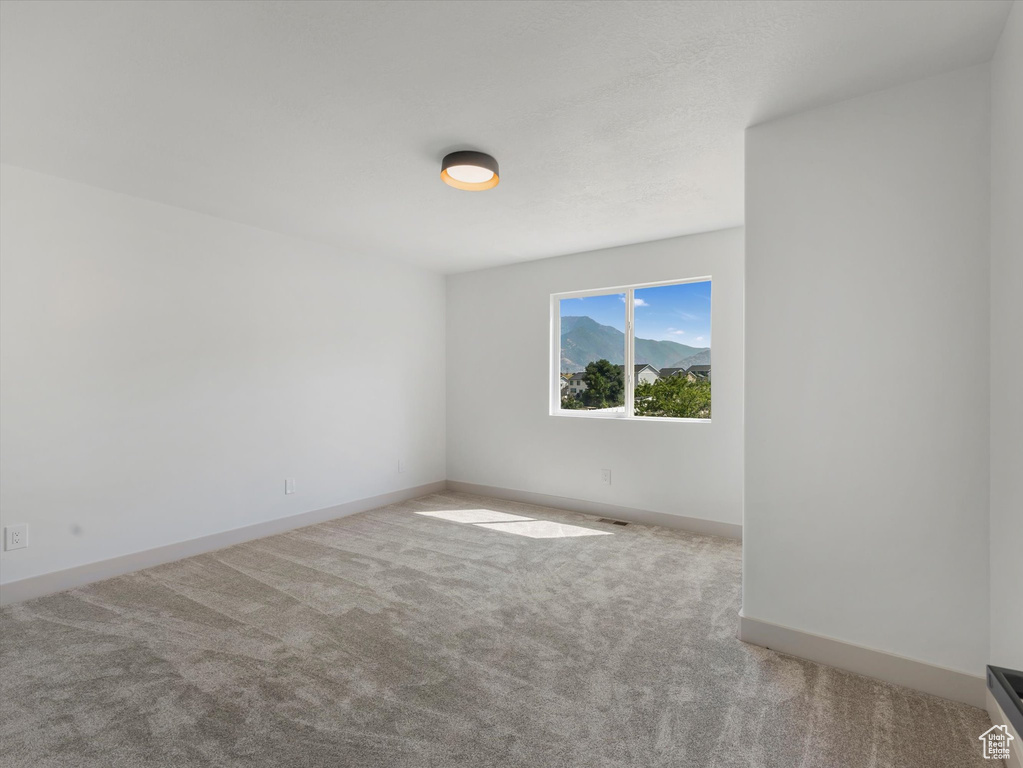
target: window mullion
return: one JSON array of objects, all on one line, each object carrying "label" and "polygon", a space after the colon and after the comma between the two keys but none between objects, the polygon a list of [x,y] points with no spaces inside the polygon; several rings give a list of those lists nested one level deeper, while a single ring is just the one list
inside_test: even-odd
[{"label": "window mullion", "polygon": [[634,416],[634,400],[635,384],[633,380],[634,374],[634,340],[635,336],[634,327],[634,289],[629,288],[626,294],[626,340],[624,373],[625,393],[624,405],[626,418]]}]

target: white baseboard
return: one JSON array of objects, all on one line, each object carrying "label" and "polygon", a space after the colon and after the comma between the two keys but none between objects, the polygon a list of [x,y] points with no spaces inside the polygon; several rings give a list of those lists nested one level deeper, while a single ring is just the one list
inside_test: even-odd
[{"label": "white baseboard", "polygon": [[563,509],[589,515],[618,519],[626,521],[689,531],[702,534],[720,536],[738,540],[742,539],[742,529],[741,525],[627,507],[604,503],[479,484],[448,480],[447,488],[453,491]]},{"label": "white baseboard", "polygon": [[447,487],[444,481],[432,483],[344,503],[321,509],[275,519],[100,561],[10,582],[0,585],[0,605],[5,605],[63,591],[128,573],[329,520],[350,515],[429,494],[444,491]]},{"label": "white baseboard", "polygon": [[1007,725],[1012,738],[1010,742],[1010,758],[1004,761],[1006,768],[1023,768],[1023,740],[1010,722],[989,689],[985,690],[986,698],[986,708],[991,718],[993,725]]},{"label": "white baseboard", "polygon": [[739,640],[826,665],[985,709],[987,688],[985,678],[831,638],[751,618],[740,613]]}]

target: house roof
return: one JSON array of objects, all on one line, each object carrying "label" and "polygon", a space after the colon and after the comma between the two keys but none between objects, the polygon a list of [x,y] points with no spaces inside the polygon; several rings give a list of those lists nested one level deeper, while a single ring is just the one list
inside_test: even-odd
[{"label": "house roof", "polygon": [[688,368],[687,372],[696,374],[705,373],[709,373],[711,370],[711,365],[694,365]]},{"label": "house roof", "polygon": [[671,367],[669,368],[664,368],[660,370],[660,376],[663,378],[667,378],[674,375],[681,373],[685,373],[687,369],[676,367]]},{"label": "house roof", "polygon": [[585,381],[585,372],[578,372],[570,375],[568,381]]},{"label": "house roof", "polygon": [[657,369],[652,366],[648,364],[634,364],[634,373],[638,373],[645,369],[649,369],[656,374],[660,375]]}]

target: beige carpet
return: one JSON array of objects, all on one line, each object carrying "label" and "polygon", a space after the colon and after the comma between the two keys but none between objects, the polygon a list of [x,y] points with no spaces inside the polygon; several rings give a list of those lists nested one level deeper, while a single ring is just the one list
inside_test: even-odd
[{"label": "beige carpet", "polygon": [[735,639],[740,593],[740,544],[731,541],[636,525],[618,527],[566,512],[452,493],[435,495],[219,551],[4,609],[0,615],[0,763],[4,766],[184,767],[189,766],[577,768],[678,766],[992,768],[980,755],[978,735],[990,725],[983,711],[745,645]]}]

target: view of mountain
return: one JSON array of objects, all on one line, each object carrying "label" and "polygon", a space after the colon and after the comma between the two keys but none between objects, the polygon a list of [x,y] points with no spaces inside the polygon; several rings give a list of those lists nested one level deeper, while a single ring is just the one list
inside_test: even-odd
[{"label": "view of mountain", "polygon": [[675,363],[669,367],[688,368],[694,365],[711,365],[711,351],[709,348],[700,351]]},{"label": "view of mountain", "polygon": [[[589,362],[605,359],[615,364],[624,364],[624,333],[610,326],[602,325],[587,316],[566,316],[561,318],[561,372],[581,372]],[[636,338],[635,343],[636,364],[649,364],[658,369],[665,367],[687,367],[694,364],[710,364],[710,348],[693,347],[670,341],[660,341]],[[683,362],[691,358],[692,362]]]}]

